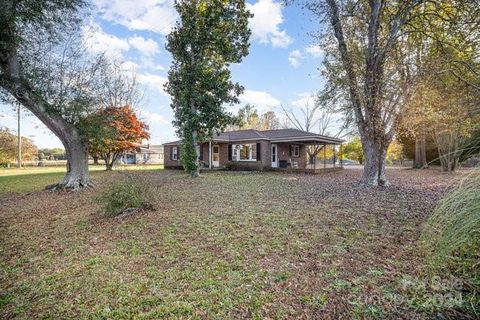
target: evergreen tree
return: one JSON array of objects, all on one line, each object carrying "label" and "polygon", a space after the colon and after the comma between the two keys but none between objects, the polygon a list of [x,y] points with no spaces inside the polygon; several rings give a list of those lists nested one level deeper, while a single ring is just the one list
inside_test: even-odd
[{"label": "evergreen tree", "polygon": [[234,104],[239,102],[238,97],[243,91],[243,87],[237,83],[231,82],[231,74],[228,68],[231,63],[238,63],[248,54],[250,31],[248,27],[248,20],[251,15],[246,9],[245,0],[177,0],[174,5],[179,14],[180,19],[176,26],[167,38],[167,48],[173,56],[173,62],[168,75],[166,90],[172,97],[172,106],[175,116],[173,123],[182,142],[181,160],[186,170],[194,177],[199,176],[199,167],[198,156],[196,147],[197,143],[208,139],[214,134],[222,130],[233,121],[233,117],[224,108],[225,104]]}]

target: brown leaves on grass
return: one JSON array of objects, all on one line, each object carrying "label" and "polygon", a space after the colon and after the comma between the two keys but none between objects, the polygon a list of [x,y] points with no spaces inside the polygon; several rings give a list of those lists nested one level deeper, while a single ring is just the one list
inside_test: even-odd
[{"label": "brown leaves on grass", "polygon": [[146,318],[286,318],[290,319],[421,318],[427,316],[410,307],[396,305],[388,298],[404,275],[414,276],[423,270],[423,258],[417,244],[422,224],[446,189],[452,184],[452,178],[437,171],[389,170],[388,174],[393,186],[386,189],[365,188],[358,183],[361,171],[348,169],[321,175],[217,172],[205,173],[198,179],[192,179],[178,171],[140,172],[134,173],[152,189],[155,210],[117,220],[98,214],[100,208],[92,199],[120,177],[115,173],[102,175],[95,190],[86,190],[76,194],[39,192],[21,197],[9,195],[0,211],[2,273],[0,277],[2,309],[0,315],[5,318],[22,317],[80,317],[90,315],[118,319],[136,316]]}]

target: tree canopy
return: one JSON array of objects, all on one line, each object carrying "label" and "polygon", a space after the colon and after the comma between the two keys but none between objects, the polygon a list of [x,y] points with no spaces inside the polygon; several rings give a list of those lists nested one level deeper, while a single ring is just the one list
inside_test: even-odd
[{"label": "tree canopy", "polygon": [[[339,103],[348,116],[354,118],[361,138],[365,159],[363,182],[369,185],[388,185],[385,175],[385,164],[387,149],[393,138],[418,77],[424,72],[423,55],[432,44],[439,45],[442,49],[453,48],[468,55],[476,51],[473,44],[479,40],[478,27],[479,9],[475,1],[411,1],[395,2],[378,0],[372,1],[348,1],[327,0],[323,1],[306,1],[306,6],[316,14],[322,22],[327,22],[326,27],[318,34],[326,54],[324,73],[328,80],[326,96]],[[476,74],[474,64],[463,57],[457,61],[453,60],[448,64],[452,73],[456,71],[459,80],[458,68],[469,69],[469,73]],[[467,80],[472,84],[476,82]]]},{"label": "tree canopy", "polygon": [[138,119],[131,106],[124,106],[122,107],[109,107],[102,109],[86,118],[84,127],[88,138],[89,153],[97,155],[105,161],[106,169],[111,170],[120,156],[129,151],[134,151],[141,143],[143,139],[148,139],[150,136],[148,132],[148,125]]},{"label": "tree canopy", "polygon": [[[0,164],[4,164],[13,163],[18,155],[17,145],[17,141],[18,137],[5,128],[0,128]],[[21,138],[22,148],[22,160],[25,161],[34,160],[37,155],[38,150],[31,140],[27,138],[22,136]]]},{"label": "tree canopy", "polygon": [[276,129],[280,128],[280,121],[274,111],[268,111],[259,114],[258,110],[252,105],[248,104],[243,107],[239,109],[236,118],[238,124],[231,127],[230,129],[244,129],[267,130]]}]

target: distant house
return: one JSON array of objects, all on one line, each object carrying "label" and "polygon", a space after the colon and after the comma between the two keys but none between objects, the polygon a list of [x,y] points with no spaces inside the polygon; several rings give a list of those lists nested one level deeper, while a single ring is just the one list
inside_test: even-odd
[{"label": "distant house", "polygon": [[[199,159],[203,168],[222,168],[246,170],[287,169],[308,169],[306,149],[308,145],[339,145],[344,141],[339,139],[294,129],[279,129],[277,130],[242,130],[225,132],[215,137],[210,141],[199,143],[197,147],[201,153]],[[165,158],[164,162],[165,168],[181,168],[179,140],[164,144],[164,150]]]},{"label": "distant house", "polygon": [[143,145],[136,147],[135,152],[129,152],[125,153],[121,160],[122,163],[127,164],[164,164],[164,145],[153,145],[147,144],[149,145]]}]

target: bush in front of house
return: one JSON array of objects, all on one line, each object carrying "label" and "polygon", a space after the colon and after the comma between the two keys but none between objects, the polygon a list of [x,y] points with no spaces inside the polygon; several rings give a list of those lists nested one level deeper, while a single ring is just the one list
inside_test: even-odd
[{"label": "bush in front of house", "polygon": [[147,181],[143,181],[138,177],[136,177],[132,174],[124,174],[124,177],[109,187],[104,191],[100,193],[96,199],[98,203],[103,206],[103,212],[108,216],[118,216],[124,214],[128,214],[143,209],[149,210],[153,208],[153,194],[148,186]]},{"label": "bush in front of house", "polygon": [[429,254],[428,258],[432,271],[438,275],[450,274],[462,281],[462,305],[458,311],[475,316],[480,316],[480,186],[480,168],[478,168],[462,180],[460,184],[439,203],[433,215],[429,218],[423,235],[423,239]]}]

